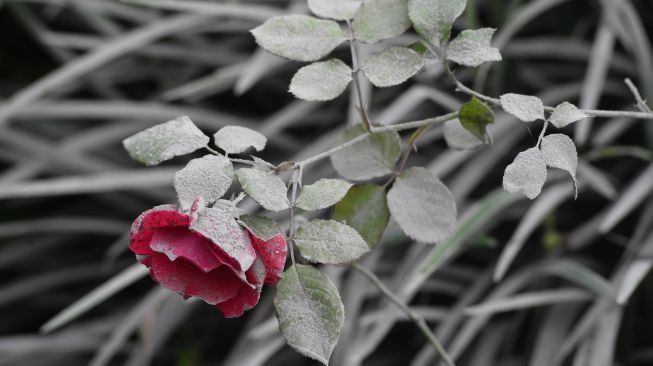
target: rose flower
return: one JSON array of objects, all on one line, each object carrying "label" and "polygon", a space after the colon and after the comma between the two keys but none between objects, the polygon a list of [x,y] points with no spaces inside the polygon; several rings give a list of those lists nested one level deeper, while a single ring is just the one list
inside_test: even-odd
[{"label": "rose flower", "polygon": [[261,239],[248,229],[241,227],[229,212],[218,208],[206,208],[199,198],[193,205],[189,212],[179,212],[174,205],[166,205],[158,206],[143,213],[136,219],[131,228],[129,249],[135,253],[139,262],[148,267],[153,280],[185,297],[197,297],[216,307],[227,317],[237,317],[257,305],[263,284],[276,284],[281,278],[286,258],[286,243],[283,233],[266,240]]}]

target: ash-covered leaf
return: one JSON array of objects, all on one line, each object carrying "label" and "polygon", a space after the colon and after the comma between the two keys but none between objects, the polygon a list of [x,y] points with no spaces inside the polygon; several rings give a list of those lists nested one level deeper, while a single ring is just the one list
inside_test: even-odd
[{"label": "ash-covered leaf", "polygon": [[453,149],[462,150],[468,150],[475,149],[485,144],[470,132],[464,128],[458,119],[446,121],[443,130],[444,137],[448,146]]},{"label": "ash-covered leaf", "polygon": [[501,106],[506,112],[516,117],[523,122],[532,122],[539,119],[544,120],[544,108],[542,100],[534,96],[530,96],[510,93],[509,94],[505,94],[500,97]]},{"label": "ash-covered leaf", "polygon": [[570,124],[581,120],[590,117],[583,112],[574,105],[568,102],[563,102],[558,105],[553,112],[549,118],[549,122],[551,122],[554,126],[558,128],[562,128]]},{"label": "ash-covered leaf", "polygon": [[251,32],[260,46],[272,53],[292,60],[308,62],[318,60],[327,55],[348,37],[335,21],[320,19],[304,15],[286,15],[271,18]]},{"label": "ash-covered leaf", "polygon": [[308,6],[312,13],[320,17],[343,21],[352,19],[361,5],[362,1],[358,0],[308,0]]},{"label": "ash-covered leaf", "polygon": [[182,209],[187,210],[191,207],[194,201],[198,197],[202,197],[207,204],[213,203],[225,194],[231,185],[234,175],[232,163],[228,159],[221,155],[207,155],[203,157],[191,160],[184,169],[180,170],[175,174],[173,184],[179,200]]},{"label": "ash-covered leaf", "polygon": [[361,69],[372,84],[378,87],[387,87],[401,84],[419,72],[423,67],[422,56],[415,51],[409,48],[403,47],[391,47],[376,55],[372,56],[366,60]]},{"label": "ash-covered leaf", "polygon": [[406,0],[365,0],[356,14],[353,21],[352,25],[356,39],[369,44],[380,42],[381,40],[394,37],[400,35],[410,28],[411,23],[408,16]]},{"label": "ash-covered leaf", "polygon": [[[331,162],[338,173],[343,177],[349,180],[358,181],[367,180],[387,175],[392,173],[401,153],[401,144],[400,137],[397,132],[393,131],[373,134],[364,140],[346,148],[336,153],[331,156]],[[362,125],[361,124],[350,127],[346,130],[338,141],[338,145],[367,133]]]},{"label": "ash-covered leaf", "polygon": [[432,173],[424,168],[414,167],[403,172],[396,180],[393,186],[388,193],[388,204],[390,212],[405,234],[417,241],[431,244],[438,243],[446,239],[453,231],[456,223],[457,211],[453,196],[445,185]]},{"label": "ash-covered leaf", "polygon": [[459,111],[459,119],[463,127],[481,141],[485,143],[489,143],[490,139],[487,132],[487,125],[494,123],[494,116],[492,110],[484,103],[479,100],[474,96],[470,101],[464,104]]},{"label": "ash-covered leaf", "polygon": [[345,197],[334,206],[333,220],[342,221],[356,230],[371,248],[380,241],[387,225],[389,218],[389,212],[387,203],[386,194],[384,187],[372,184],[368,184],[351,187]]},{"label": "ash-covered leaf", "polygon": [[546,180],[547,172],[544,157],[540,150],[536,148],[531,148],[518,154],[512,163],[505,169],[503,179],[503,186],[506,191],[510,193],[522,192],[528,199],[534,199],[539,195]]},{"label": "ash-covered leaf", "polygon": [[541,149],[546,165],[551,167],[565,170],[570,174],[573,180],[577,196],[577,184],[576,173],[578,162],[577,152],[574,142],[567,136],[563,134],[553,134],[543,137],[541,144]]},{"label": "ash-covered leaf", "polygon": [[245,226],[259,238],[266,241],[271,239],[279,234],[284,234],[284,233],[280,226],[273,220],[269,218],[261,216],[245,215],[240,217],[241,222],[245,224]]},{"label": "ash-covered leaf", "polygon": [[492,28],[483,28],[476,30],[464,30],[451,42],[447,48],[447,59],[448,59],[458,64],[470,67],[476,67],[486,62],[501,61],[502,59],[499,49],[491,46],[491,40],[496,29]]},{"label": "ash-covered leaf", "polygon": [[436,45],[441,45],[449,39],[452,26],[455,21],[463,12],[466,6],[466,0],[408,0],[408,12],[414,28],[422,37]]},{"label": "ash-covered leaf", "polygon": [[287,188],[283,181],[277,175],[272,172],[267,172],[252,168],[242,168],[236,171],[236,175],[243,189],[249,196],[266,209],[272,211],[280,211],[289,208],[289,201],[287,197]]},{"label": "ash-covered leaf", "polygon": [[206,147],[209,141],[209,137],[196,127],[194,123],[186,116],[182,116],[168,122],[154,126],[138,133],[124,140],[123,145],[133,159],[149,166],[153,166],[177,156],[188,154],[202,148]]},{"label": "ash-covered leaf", "polygon": [[298,230],[293,240],[300,250],[303,257],[312,262],[327,264],[344,264],[352,262],[356,260],[369,251],[368,245],[356,230],[343,223],[331,220],[321,220],[317,219],[309,222],[301,226]]},{"label": "ash-covered leaf", "polygon": [[303,67],[296,72],[291,81],[289,91],[297,98],[309,101],[326,101],[331,100],[339,96],[346,88],[352,79],[352,70],[343,61],[336,59],[332,59],[327,61],[317,62]]},{"label": "ash-covered leaf", "polygon": [[343,180],[337,179],[322,179],[311,185],[304,186],[297,201],[297,207],[306,210],[317,210],[329,207],[337,203],[346,195],[347,191],[351,188],[352,184]]},{"label": "ash-covered leaf", "polygon": [[344,324],[344,307],[336,287],[326,276],[312,266],[296,264],[287,269],[284,273],[283,279],[278,283],[274,300],[274,306],[280,329],[289,346],[303,355],[327,365],[331,354],[337,343],[342,328]]},{"label": "ash-covered leaf", "polygon": [[225,126],[214,134],[214,143],[228,154],[240,154],[246,151],[250,148],[254,148],[256,151],[260,151],[264,149],[267,142],[266,137],[257,131],[245,127],[237,126]]}]

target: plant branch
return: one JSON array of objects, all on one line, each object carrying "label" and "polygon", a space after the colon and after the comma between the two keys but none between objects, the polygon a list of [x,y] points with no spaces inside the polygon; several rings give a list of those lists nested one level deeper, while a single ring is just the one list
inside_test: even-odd
[{"label": "plant branch", "polygon": [[353,34],[353,30],[350,21],[347,22],[349,37],[348,43],[349,41],[352,63],[352,76],[354,88],[357,95],[358,100],[359,104],[359,111],[365,127],[367,131],[374,132],[374,128],[371,123],[367,113],[367,109],[364,103],[362,94],[362,90],[359,77],[360,71],[359,60],[358,53],[356,45],[356,40]]},{"label": "plant branch", "polygon": [[413,321],[426,338],[443,360],[447,366],[455,366],[454,361],[430,329],[424,319],[416,313],[406,304],[387,288],[375,274],[365,267],[355,262],[351,266],[366,277],[379,289],[379,291],[404,313],[411,321]]}]

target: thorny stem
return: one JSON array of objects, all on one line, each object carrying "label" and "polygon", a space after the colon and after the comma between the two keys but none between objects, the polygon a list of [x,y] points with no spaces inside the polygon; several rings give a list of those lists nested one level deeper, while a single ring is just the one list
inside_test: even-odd
[{"label": "thorny stem", "polygon": [[290,211],[290,222],[289,235],[288,242],[291,261],[292,265],[295,265],[294,246],[293,242],[295,233],[295,217],[294,210],[296,203],[296,198],[298,181],[296,180],[292,183],[291,192],[291,199],[289,211]]},{"label": "thorny stem", "polygon": [[643,112],[651,113],[653,112],[649,107],[646,102],[642,97],[639,91],[630,78],[626,78],[624,81],[627,86],[630,90],[634,97],[637,103],[638,108]]},{"label": "thorny stem", "polygon": [[406,304],[387,288],[375,274],[368,269],[355,262],[351,266],[366,277],[377,287],[379,291],[404,313],[411,321],[413,321],[426,338],[443,360],[447,366],[455,366],[454,361],[437,338],[432,332],[423,318],[417,314]]},{"label": "thorny stem", "polygon": [[352,76],[354,88],[356,92],[359,104],[359,111],[363,120],[363,124],[367,131],[375,132],[374,128],[371,123],[368,116],[366,107],[363,99],[359,76],[360,70],[358,53],[356,44],[356,40],[353,34],[353,30],[351,24],[351,22],[347,20],[347,24],[349,36],[349,41],[352,63]]}]

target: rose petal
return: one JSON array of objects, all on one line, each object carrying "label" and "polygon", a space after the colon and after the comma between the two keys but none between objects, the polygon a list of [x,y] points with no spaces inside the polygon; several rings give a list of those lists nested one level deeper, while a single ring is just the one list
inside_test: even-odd
[{"label": "rose petal", "polygon": [[144,230],[131,235],[130,243],[129,244],[129,248],[134,254],[139,255],[151,255],[154,253],[150,247],[150,243],[155,232],[150,230]]},{"label": "rose petal", "polygon": [[222,266],[208,273],[203,272],[194,265],[181,258],[171,262],[166,255],[155,253],[151,258],[151,265],[150,272],[152,279],[167,288],[186,296],[195,296],[200,298],[211,305],[215,305],[234,297],[239,291],[241,287],[249,288],[248,284],[244,284],[227,266]]},{"label": "rose petal", "polygon": [[267,270],[267,275],[265,281],[265,283],[273,285],[277,283],[282,277],[286,259],[286,242],[283,234],[279,234],[266,241],[259,238],[250,231],[248,230],[252,243],[265,266]]},{"label": "rose petal", "polygon": [[134,221],[131,228],[131,232],[132,237],[143,231],[159,228],[178,226],[188,226],[189,222],[189,216],[177,211],[175,205],[160,205],[144,212]]},{"label": "rose petal", "polygon": [[241,287],[236,295],[232,298],[216,305],[226,318],[238,317],[243,315],[244,311],[251,309],[257,305],[260,297],[260,293],[266,276],[266,271],[265,266],[259,257],[247,272],[247,278],[250,283],[256,286],[253,288],[246,286]]},{"label": "rose petal", "polygon": [[163,228],[156,231],[151,239],[150,246],[153,251],[164,254],[172,261],[179,257],[183,258],[192,263],[205,272],[209,272],[223,265],[223,264],[210,248],[213,244],[204,238],[188,230],[187,228],[174,227],[172,228]]}]

